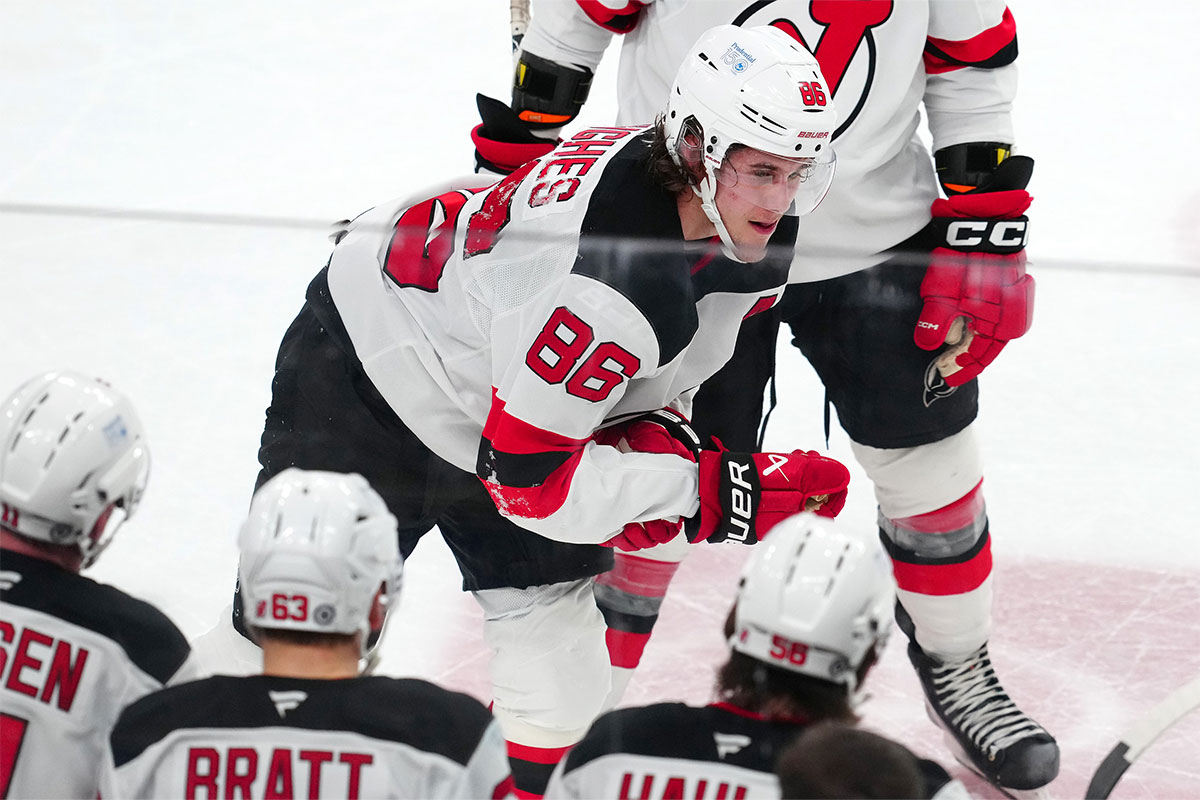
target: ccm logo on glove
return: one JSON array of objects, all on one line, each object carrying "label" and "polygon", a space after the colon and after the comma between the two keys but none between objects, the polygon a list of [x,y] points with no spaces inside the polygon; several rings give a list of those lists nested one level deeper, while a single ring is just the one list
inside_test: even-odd
[{"label": "ccm logo on glove", "polygon": [[986,251],[999,253],[1020,251],[1027,245],[1028,235],[1028,221],[1024,218],[1016,220],[972,220],[951,222],[947,228],[946,242],[949,248],[978,248],[986,242],[992,246]]}]

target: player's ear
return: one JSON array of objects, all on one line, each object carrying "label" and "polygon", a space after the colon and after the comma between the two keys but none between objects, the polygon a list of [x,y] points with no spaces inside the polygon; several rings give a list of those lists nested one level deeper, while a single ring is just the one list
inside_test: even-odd
[{"label": "player's ear", "polygon": [[368,617],[369,625],[369,629],[372,633],[376,633],[382,630],[387,612],[387,602],[385,585],[381,584],[372,601]]}]

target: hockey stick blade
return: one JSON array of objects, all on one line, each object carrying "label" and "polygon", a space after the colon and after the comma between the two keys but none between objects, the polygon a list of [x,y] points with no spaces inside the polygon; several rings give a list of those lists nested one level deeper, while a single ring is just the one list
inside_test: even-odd
[{"label": "hockey stick blade", "polygon": [[1141,718],[1105,757],[1094,774],[1085,794],[1086,800],[1102,800],[1109,797],[1113,789],[1125,772],[1155,740],[1183,717],[1200,705],[1200,675],[1172,693]]}]

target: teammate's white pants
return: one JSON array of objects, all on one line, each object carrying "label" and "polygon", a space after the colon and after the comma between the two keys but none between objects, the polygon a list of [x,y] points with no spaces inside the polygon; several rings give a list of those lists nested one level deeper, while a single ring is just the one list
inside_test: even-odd
[{"label": "teammate's white pants", "polygon": [[[982,463],[974,428],[972,424],[959,433],[937,442],[910,448],[882,449],[852,443],[853,453],[874,484],[881,517],[889,521],[923,521],[916,528],[925,532],[901,544],[920,557],[935,558],[941,556],[949,538],[957,534],[950,525],[938,527],[937,513],[970,495],[982,481]],[[952,593],[935,593],[898,588],[898,598],[915,624],[917,642],[926,652],[948,660],[964,659],[985,642],[990,634],[991,582],[990,568],[986,577],[971,590]],[[979,496],[979,513],[986,519]]]},{"label": "teammate's white pants", "polygon": [[494,653],[489,667],[493,691],[493,711],[508,741],[542,749],[571,746],[581,738],[600,711],[610,688],[610,666],[605,640],[605,624],[592,596],[592,578],[520,589],[512,588],[484,590],[473,593],[484,612],[484,638]]}]

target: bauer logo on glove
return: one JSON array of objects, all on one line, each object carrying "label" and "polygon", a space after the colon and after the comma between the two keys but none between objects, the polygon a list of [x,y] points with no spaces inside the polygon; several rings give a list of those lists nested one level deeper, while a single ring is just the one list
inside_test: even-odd
[{"label": "bauer logo on glove", "polygon": [[750,544],[757,543],[777,522],[802,511],[812,511],[822,516],[833,517],[840,512],[846,501],[849,472],[841,463],[812,451],[795,450],[790,453],[745,453],[705,451],[700,454],[700,512],[688,522],[688,540],[718,542],[730,540]]}]

